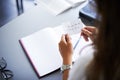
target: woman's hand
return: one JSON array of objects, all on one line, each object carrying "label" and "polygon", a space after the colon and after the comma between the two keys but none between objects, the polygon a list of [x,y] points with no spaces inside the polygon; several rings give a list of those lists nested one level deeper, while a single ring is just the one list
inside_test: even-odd
[{"label": "woman's hand", "polygon": [[98,32],[97,28],[92,26],[88,26],[84,27],[81,31],[81,37],[82,35],[87,42],[89,40],[88,37],[93,41],[94,41]]},{"label": "woman's hand", "polygon": [[64,35],[63,34],[59,43],[59,50],[63,59],[63,64],[68,65],[68,64],[72,64],[72,58],[73,52],[73,48],[70,36],[67,34]]}]

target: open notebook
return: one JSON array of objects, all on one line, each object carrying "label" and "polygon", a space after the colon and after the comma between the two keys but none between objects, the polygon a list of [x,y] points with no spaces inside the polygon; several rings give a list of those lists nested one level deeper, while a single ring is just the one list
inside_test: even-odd
[{"label": "open notebook", "polygon": [[32,65],[39,77],[41,77],[56,70],[60,68],[62,64],[62,59],[58,49],[58,44],[60,40],[61,36],[61,35],[66,33],[70,34],[72,39],[72,43],[74,47],[74,54],[73,61],[75,61],[78,56],[75,55],[79,52],[75,46],[77,46],[77,44],[80,38],[80,31],[84,24],[82,23],[80,19],[79,19],[77,20],[76,20],[72,22],[67,22],[55,27],[47,27],[38,31],[34,33],[24,37],[20,39],[20,42],[31,63],[32,63]]},{"label": "open notebook", "polygon": [[73,7],[75,7],[87,1],[88,0],[37,0],[37,3],[38,1],[40,5],[42,5],[49,11],[56,15],[57,15]]}]

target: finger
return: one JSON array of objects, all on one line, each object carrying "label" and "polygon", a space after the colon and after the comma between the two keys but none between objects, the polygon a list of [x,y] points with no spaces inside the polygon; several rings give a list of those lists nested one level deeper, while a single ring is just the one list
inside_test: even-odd
[{"label": "finger", "polygon": [[65,36],[66,35],[62,34],[61,39],[58,45],[59,47],[59,51],[61,51],[61,47],[64,46],[62,45],[66,43]]},{"label": "finger", "polygon": [[88,36],[86,35],[82,32],[81,33],[81,37],[82,35],[86,42],[87,40],[88,42]]},{"label": "finger", "polygon": [[83,39],[84,37],[85,41],[88,41],[88,36],[87,36],[83,34]]},{"label": "finger", "polygon": [[83,29],[87,29],[89,31],[94,32],[96,28],[92,26],[88,26]]},{"label": "finger", "polygon": [[66,42],[69,42],[67,43],[71,42],[71,38],[70,35],[66,34],[65,36]]},{"label": "finger", "polygon": [[82,36],[86,35],[84,33],[84,29],[85,28],[81,29],[81,36]]},{"label": "finger", "polygon": [[82,29],[83,34],[88,36],[88,37],[92,36],[92,32],[89,31],[85,29]]},{"label": "finger", "polygon": [[83,36],[86,42],[87,40],[88,42],[88,37],[84,36]]},{"label": "finger", "polygon": [[65,34],[64,33],[61,37],[61,41],[62,41],[66,42],[65,38]]}]

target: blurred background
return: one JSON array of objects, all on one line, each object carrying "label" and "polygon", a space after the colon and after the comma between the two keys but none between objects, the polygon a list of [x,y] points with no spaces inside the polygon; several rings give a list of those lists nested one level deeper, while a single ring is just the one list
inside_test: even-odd
[{"label": "blurred background", "polygon": [[[1,27],[10,21],[18,16],[19,16],[24,13],[28,11],[32,8],[34,7],[38,4],[37,0],[0,0],[0,27]],[[88,5],[86,5],[81,11],[80,9],[79,15],[80,17],[86,25],[94,25],[95,23],[94,19],[95,20],[96,13],[95,12],[91,7],[93,6],[94,8],[93,4],[93,0],[87,0],[89,1]]]},{"label": "blurred background", "polygon": [[35,2],[37,1],[33,0],[0,0],[0,27],[1,27],[10,21],[18,16],[19,16],[23,13],[29,10],[35,6],[36,6],[36,3]]}]

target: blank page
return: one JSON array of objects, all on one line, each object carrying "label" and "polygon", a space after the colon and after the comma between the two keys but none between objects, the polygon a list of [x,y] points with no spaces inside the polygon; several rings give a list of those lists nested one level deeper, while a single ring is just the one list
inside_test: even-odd
[{"label": "blank page", "polygon": [[39,77],[42,76],[43,76],[59,68],[60,68],[60,67],[62,64],[62,59],[59,53],[58,46],[58,40],[57,36],[51,28],[46,28],[44,29],[39,31],[28,36],[21,39],[20,41],[22,44],[29,58],[32,63],[34,68],[39,76]]},{"label": "blank page", "polygon": [[65,0],[39,0],[41,6],[42,3],[43,5],[44,6],[50,11],[54,14],[57,15],[72,7],[71,4],[70,4]]}]

